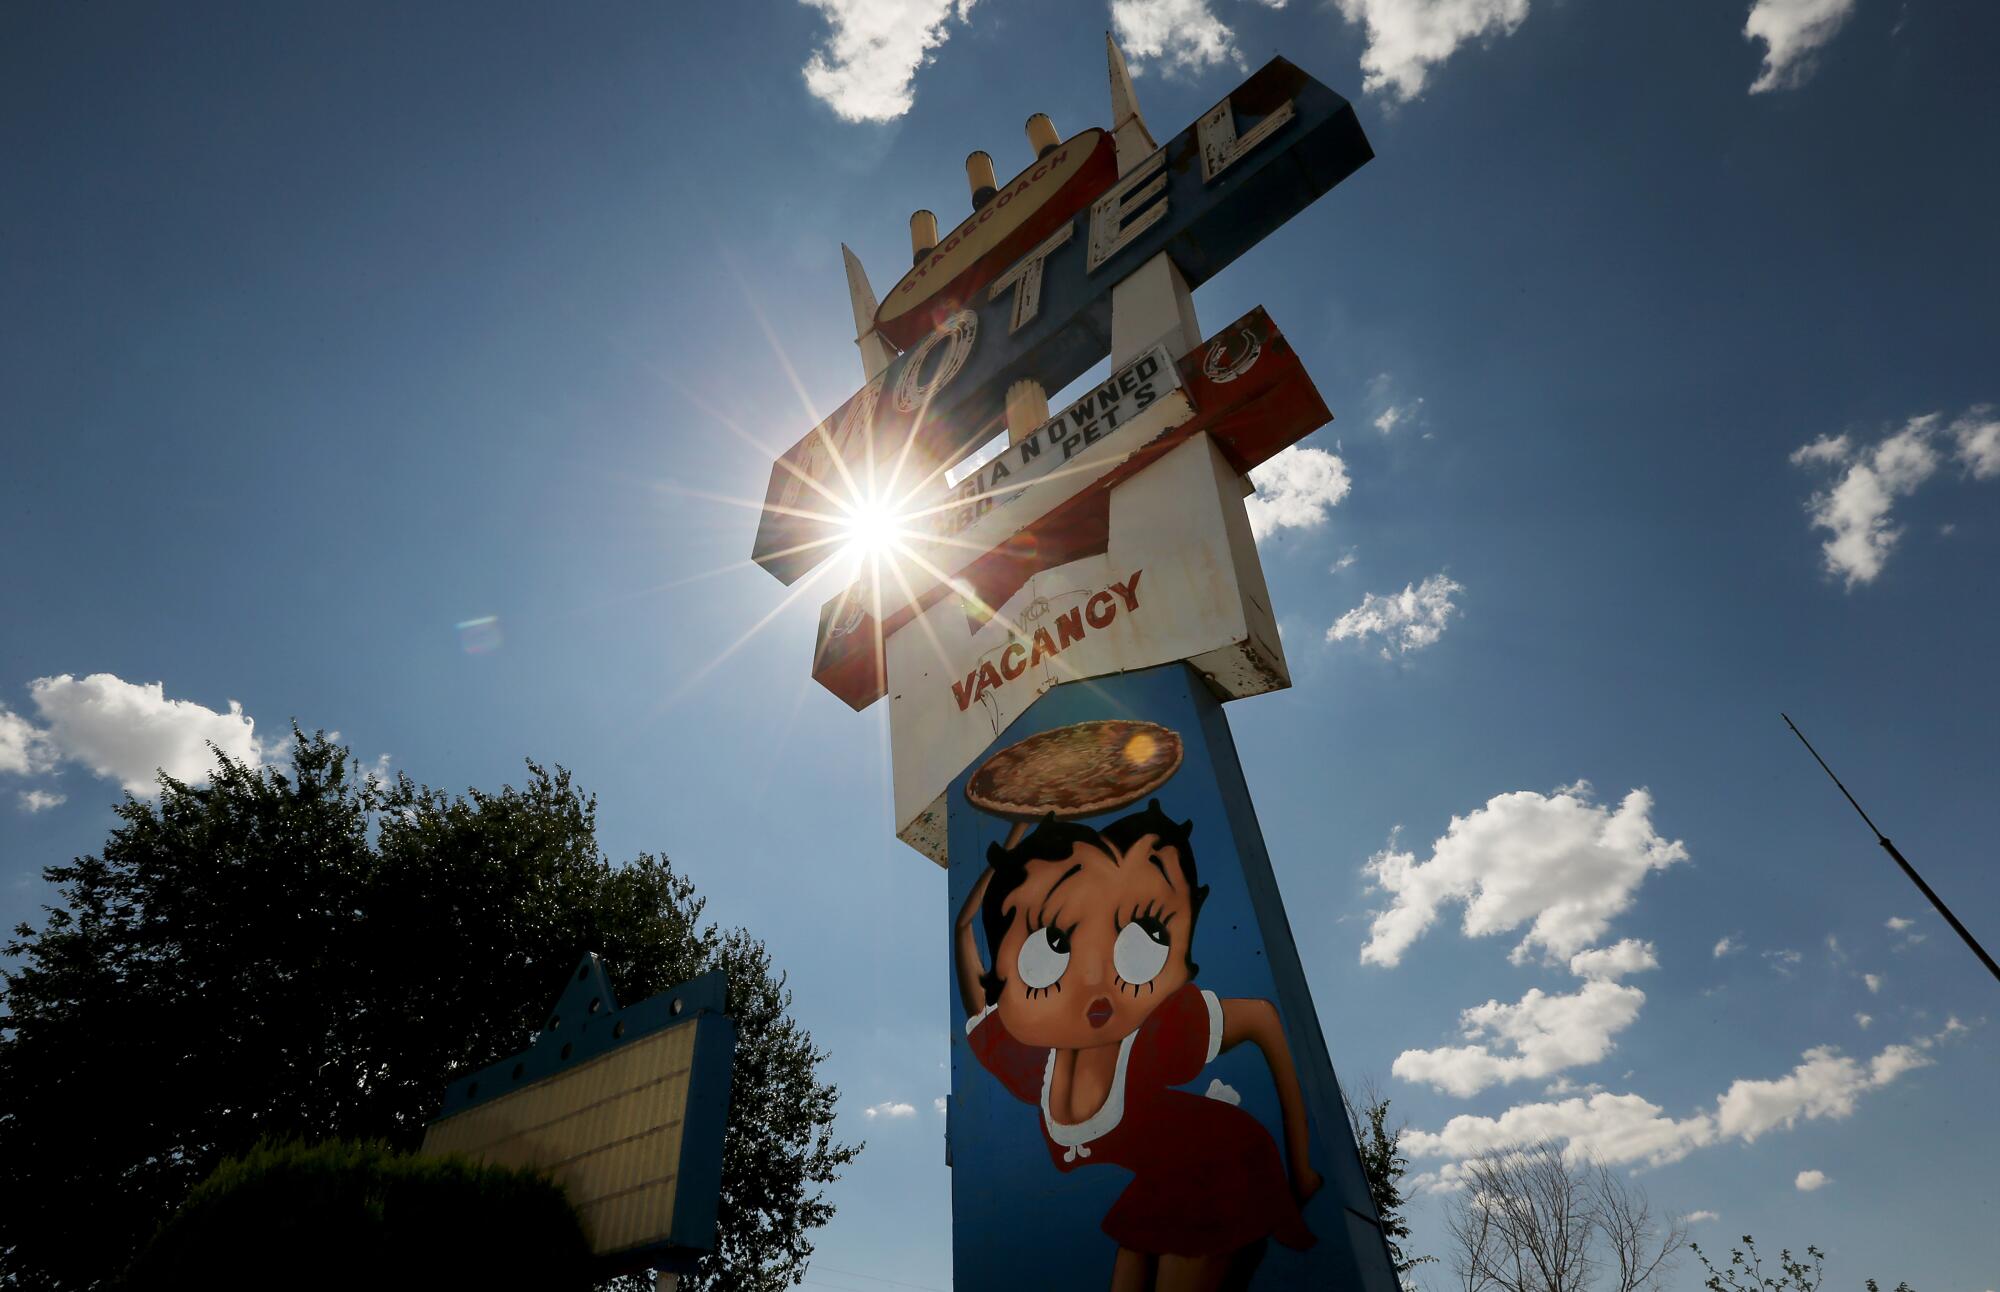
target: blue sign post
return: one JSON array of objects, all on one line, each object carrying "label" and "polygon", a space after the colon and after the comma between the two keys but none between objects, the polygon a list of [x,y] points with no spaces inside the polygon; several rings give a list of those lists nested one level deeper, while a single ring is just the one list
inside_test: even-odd
[{"label": "blue sign post", "polygon": [[[990,1289],[1217,1286],[1202,1277],[1229,1278],[1235,1286],[1393,1290],[1397,1286],[1222,706],[1194,670],[1175,664],[1057,688],[1045,695],[952,784],[949,813],[952,925],[952,1086],[947,1133],[954,1185],[954,1286],[966,1292]],[[978,780],[1012,749],[1052,749],[1070,732],[1090,746],[1075,757],[1049,756],[1013,783],[1076,772],[1091,783],[1046,783],[1051,799],[1143,797],[1083,816],[1051,814],[1030,825],[981,807]],[[983,976],[977,996],[964,999],[968,956]],[[1113,1271],[1144,1271],[1147,1281],[1124,1284]],[[1177,766],[1159,751],[1177,744]],[[1195,1282],[1170,1283],[1175,1268]]]}]

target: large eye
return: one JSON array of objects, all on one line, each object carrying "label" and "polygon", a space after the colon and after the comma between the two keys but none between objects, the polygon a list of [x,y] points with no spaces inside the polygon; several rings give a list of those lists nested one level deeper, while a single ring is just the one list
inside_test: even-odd
[{"label": "large eye", "polygon": [[1169,939],[1165,926],[1152,916],[1141,916],[1122,928],[1116,940],[1113,957],[1117,975],[1127,983],[1136,985],[1150,982],[1164,968],[1169,952]]},{"label": "large eye", "polygon": [[1018,955],[1017,966],[1022,981],[1029,990],[1043,990],[1054,984],[1063,976],[1070,960],[1069,940],[1065,931],[1051,926],[1035,930],[1028,935]]}]

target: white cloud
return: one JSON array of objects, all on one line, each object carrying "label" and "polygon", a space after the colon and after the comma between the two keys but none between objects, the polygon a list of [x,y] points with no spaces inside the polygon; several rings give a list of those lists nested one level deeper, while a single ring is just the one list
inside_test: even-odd
[{"label": "white cloud", "polygon": [[1353,566],[1358,559],[1356,548],[1351,547],[1344,550],[1341,555],[1329,568],[1329,573],[1339,573]]},{"label": "white cloud", "polygon": [[882,1118],[901,1119],[913,1117],[917,1111],[912,1103],[897,1101],[885,1101],[863,1109],[864,1116],[871,1120]]},{"label": "white cloud", "polygon": [[1719,1213],[1713,1210],[1701,1209],[1689,1213],[1683,1218],[1685,1222],[1690,1224],[1719,1220]]},{"label": "white cloud", "polygon": [[1790,1129],[1799,1119],[1843,1119],[1852,1114],[1861,1093],[1887,1085],[1905,1072],[1930,1064],[1918,1047],[1892,1044],[1865,1066],[1828,1045],[1807,1050],[1790,1074],[1771,1080],[1738,1079],[1717,1101],[1716,1122],[1720,1135],[1752,1142],[1773,1129]]},{"label": "white cloud", "polygon": [[[1110,8],[1115,38],[1139,74],[1145,60],[1162,59],[1170,69],[1194,72],[1216,64],[1243,65],[1231,29],[1216,16],[1207,0],[1112,0]],[[1272,8],[1282,7],[1282,1],[1265,0]]]},{"label": "white cloud", "polygon": [[[1545,1077],[1567,1068],[1599,1062],[1615,1047],[1612,1038],[1635,1022],[1646,998],[1641,990],[1596,979],[1570,995],[1549,995],[1532,988],[1516,1005],[1491,1001],[1461,1013],[1462,1033],[1475,1044],[1427,1050],[1406,1050],[1393,1062],[1392,1073],[1401,1080],[1424,1083],[1460,1097],[1469,1097],[1491,1085]],[[1489,1038],[1512,1054],[1497,1053],[1481,1039]]]},{"label": "white cloud", "polygon": [[1413,1185],[1436,1193],[1462,1185],[1465,1159],[1547,1137],[1565,1142],[1572,1153],[1587,1154],[1608,1165],[1635,1163],[1658,1166],[1681,1160],[1699,1148],[1730,1140],[1749,1142],[1773,1130],[1792,1128],[1800,1119],[1843,1119],[1853,1114],[1862,1093],[1888,1085],[1904,1073],[1930,1063],[1919,1047],[1892,1045],[1864,1065],[1826,1046],[1808,1050],[1790,1074],[1770,1081],[1738,1080],[1716,1099],[1714,1112],[1700,1111],[1678,1119],[1638,1095],[1598,1093],[1591,1096],[1515,1106],[1495,1117],[1460,1114],[1435,1132],[1408,1130],[1402,1144],[1415,1159],[1445,1159],[1444,1165],[1413,1178]]},{"label": "white cloud", "polygon": [[[1444,1158],[1459,1161],[1548,1137],[1565,1141],[1573,1153],[1588,1154],[1612,1166],[1638,1161],[1657,1166],[1680,1160],[1696,1149],[1716,1140],[1714,1118],[1702,1112],[1682,1121],[1663,1114],[1665,1110],[1637,1095],[1600,1093],[1588,1097],[1514,1106],[1496,1117],[1463,1114],[1450,1119],[1440,1131],[1407,1130],[1402,1145],[1415,1158]],[[1433,1190],[1455,1186],[1454,1172],[1446,1170],[1427,1183]]]},{"label": "white cloud", "polygon": [[1847,589],[1876,579],[1903,531],[1890,523],[1896,498],[1910,496],[1935,474],[1941,460],[1933,442],[1942,435],[1956,441],[1955,454],[1970,477],[1983,480],[2000,474],[2000,422],[1988,418],[1989,408],[1980,405],[1945,427],[1938,412],[1911,418],[1899,430],[1871,446],[1856,448],[1845,435],[1831,439],[1823,436],[1790,454],[1793,464],[1808,468],[1844,467],[1831,485],[1814,493],[1806,503],[1810,524],[1832,535],[1821,545],[1827,572],[1844,578]]},{"label": "white cloud", "polygon": [[29,690],[46,728],[45,739],[63,758],[82,763],[98,775],[117,781],[133,795],[151,795],[160,772],[184,781],[204,781],[214,764],[211,743],[232,757],[256,767],[282,747],[258,741],[252,720],[234,700],[224,714],[191,701],[166,699],[162,683],[134,684],[104,672],[79,679],[67,674],[34,680]]},{"label": "white cloud", "polygon": [[1957,441],[1956,454],[1968,472],[1976,479],[1985,480],[2000,474],[2000,419],[1991,418],[1991,407],[1980,405],[1953,423],[1949,430]]},{"label": "white cloud", "polygon": [[1752,94],[1801,85],[1812,70],[1811,54],[1832,39],[1856,8],[1856,0],[1753,0],[1743,33],[1746,39],[1763,41],[1766,47],[1762,69],[1750,88]]},{"label": "white cloud", "polygon": [[1332,642],[1378,635],[1385,641],[1380,653],[1387,659],[1393,653],[1407,653],[1433,644],[1442,636],[1450,616],[1457,610],[1453,597],[1465,588],[1441,572],[1416,585],[1407,585],[1402,592],[1388,595],[1367,593],[1361,605],[1344,613],[1327,631],[1326,640]]},{"label": "white cloud", "polygon": [[1578,977],[1596,980],[1613,981],[1625,975],[1657,968],[1659,964],[1653,943],[1631,939],[1624,939],[1610,947],[1581,951],[1570,958],[1570,970]]},{"label": "white cloud", "polygon": [[1862,1030],[1866,1030],[1872,1023],[1873,1019],[1872,1015],[1864,1012],[1857,1012],[1854,1016],[1855,1021]]},{"label": "white cloud", "polygon": [[1827,570],[1844,578],[1847,588],[1876,579],[1901,532],[1888,523],[1895,496],[1912,494],[1935,470],[1938,461],[1927,440],[1930,418],[1918,418],[1851,464],[1842,478],[1831,488],[1816,494],[1808,505],[1812,524],[1833,534],[1822,546]]},{"label": "white cloud", "polygon": [[1925,941],[1928,935],[1921,932],[1914,931],[1915,921],[1909,918],[1892,916],[1885,921],[1885,927],[1894,934],[1900,935],[1892,946],[1892,950],[1900,952],[1905,951]]},{"label": "white cloud", "polygon": [[1771,962],[1773,969],[1783,975],[1789,976],[1802,961],[1803,953],[1795,949],[1782,949],[1762,952],[1763,957]]},{"label": "white cloud", "polygon": [[1850,436],[1843,434],[1838,436],[1823,435],[1811,442],[1793,451],[1788,460],[1794,465],[1822,464],[1831,465],[1847,460],[1852,450]]},{"label": "white cloud", "polygon": [[47,733],[37,729],[29,720],[0,707],[0,773],[31,775],[49,770],[57,759],[56,751],[48,744]]},{"label": "white cloud", "polygon": [[1446,60],[1461,44],[1477,38],[1509,35],[1528,17],[1529,0],[1335,0],[1340,13],[1348,22],[1364,24],[1368,44],[1361,59],[1365,91],[1386,93],[1400,101],[1412,100],[1423,91],[1433,66]]},{"label": "white cloud", "polygon": [[916,73],[948,38],[950,21],[964,22],[975,0],[801,0],[826,15],[832,29],[827,44],[813,52],[802,69],[808,90],[844,120],[854,122],[894,120],[913,107],[912,83]]},{"label": "white cloud", "polygon": [[1645,789],[1632,790],[1615,810],[1590,802],[1586,785],[1547,795],[1525,790],[1499,795],[1464,817],[1454,816],[1426,862],[1390,847],[1372,857],[1365,868],[1378,887],[1391,895],[1391,906],[1375,914],[1361,960],[1393,967],[1449,901],[1464,903],[1462,933],[1479,938],[1530,925],[1512,958],[1521,963],[1537,945],[1552,957],[1571,957],[1601,937],[1612,919],[1627,909],[1646,874],[1688,858],[1684,844],[1662,838],[1651,824],[1652,799]]},{"label": "white cloud", "polygon": [[1328,510],[1342,502],[1352,488],[1343,459],[1332,452],[1293,444],[1252,470],[1249,477],[1257,491],[1244,502],[1255,538],[1262,539],[1282,528],[1315,528],[1325,520]]},{"label": "white cloud", "polygon": [[18,796],[21,809],[31,814],[54,808],[67,801],[67,795],[38,789],[20,792]]},{"label": "white cloud", "polygon": [[942,1115],[946,1114],[948,1101],[946,1096],[939,1096],[934,1099],[933,1104],[934,1110],[937,1114]]},{"label": "white cloud", "polygon": [[1879,974],[1863,974],[1864,983],[1871,994],[1878,994],[1880,990],[1883,980]]},{"label": "white cloud", "polygon": [[1424,400],[1421,396],[1398,403],[1388,400],[1390,381],[1387,372],[1379,375],[1369,383],[1370,395],[1383,403],[1383,408],[1372,421],[1373,426],[1384,435],[1390,434],[1399,426],[1412,423],[1421,411]]},{"label": "white cloud", "polygon": [[1713,948],[1712,954],[1714,958],[1721,958],[1741,949],[1741,943],[1737,941],[1733,935],[1725,935],[1716,942]]},{"label": "white cloud", "polygon": [[1830,1182],[1830,1178],[1821,1171],[1815,1169],[1801,1170],[1795,1178],[1795,1185],[1798,1190],[1804,1192],[1811,1192],[1819,1189]]}]

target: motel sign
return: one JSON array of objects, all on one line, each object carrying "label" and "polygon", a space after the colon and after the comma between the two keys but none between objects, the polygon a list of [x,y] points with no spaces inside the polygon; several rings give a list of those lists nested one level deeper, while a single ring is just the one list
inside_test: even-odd
[{"label": "motel sign", "polygon": [[[1162,145],[1143,119],[1121,53],[1109,41],[1110,123],[1063,138],[1046,115],[1028,119],[1029,162],[1003,183],[985,152],[967,158],[973,210],[945,234],[928,210],[911,217],[912,265],[878,302],[857,258],[845,255],[864,384],[774,462],[752,556],[786,585],[828,580],[811,665],[814,677],[856,710],[888,700],[897,837],[946,870],[952,1084],[946,1126],[953,1195],[954,1286],[964,1289],[1330,1288],[1395,1292],[1396,1280],[1222,705],[1291,684],[1274,614],[1243,504],[1249,471],[1332,418],[1288,340],[1261,307],[1204,335],[1190,293],[1373,156],[1350,103],[1284,59],[1274,59]],[[1104,378],[1052,412],[1048,398],[1108,359]],[[858,563],[842,553],[865,536],[876,542]]]}]

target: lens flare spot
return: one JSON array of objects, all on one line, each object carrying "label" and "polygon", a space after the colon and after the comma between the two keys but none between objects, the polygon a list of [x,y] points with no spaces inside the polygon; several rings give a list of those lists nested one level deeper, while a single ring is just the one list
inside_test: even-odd
[{"label": "lens flare spot", "polygon": [[460,622],[455,625],[461,647],[466,654],[477,655],[496,652],[503,643],[503,636],[498,616],[489,615]]}]

